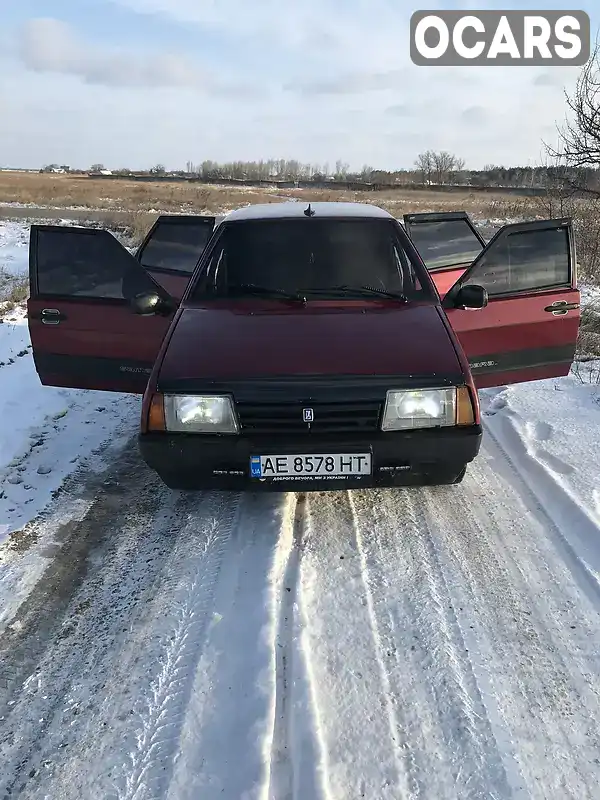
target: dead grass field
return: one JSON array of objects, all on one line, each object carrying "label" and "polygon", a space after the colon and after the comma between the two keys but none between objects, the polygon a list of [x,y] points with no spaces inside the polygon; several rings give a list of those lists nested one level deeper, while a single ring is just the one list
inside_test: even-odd
[{"label": "dead grass field", "polygon": [[398,216],[408,212],[453,210],[462,209],[477,215],[491,217],[520,217],[531,203],[527,198],[469,192],[448,194],[425,191],[412,191],[352,192],[333,190],[285,190],[178,183],[145,183],[133,181],[93,179],[89,177],[32,173],[0,172],[0,202],[64,208],[72,207],[120,212],[147,213],[165,212],[190,213],[220,213],[248,204],[280,202],[292,198],[309,201],[340,201],[369,202],[383,207]]}]

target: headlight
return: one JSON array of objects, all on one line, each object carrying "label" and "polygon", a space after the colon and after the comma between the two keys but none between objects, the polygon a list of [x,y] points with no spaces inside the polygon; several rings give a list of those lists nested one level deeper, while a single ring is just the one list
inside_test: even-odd
[{"label": "headlight", "polygon": [[442,426],[451,426],[456,424],[456,402],[457,394],[456,387],[439,389],[408,390],[388,391],[383,419],[381,427],[383,431],[389,431],[428,428]]},{"label": "headlight", "polygon": [[236,434],[239,429],[231,398],[224,396],[203,396],[165,395],[164,400],[166,431],[215,434]]}]

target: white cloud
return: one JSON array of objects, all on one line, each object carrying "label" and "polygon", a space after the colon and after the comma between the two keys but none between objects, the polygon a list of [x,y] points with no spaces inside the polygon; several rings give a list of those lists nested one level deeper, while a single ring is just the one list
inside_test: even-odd
[{"label": "white cloud", "polygon": [[485,124],[487,121],[489,116],[487,110],[481,106],[471,106],[463,111],[461,114],[461,119],[465,122],[471,124]]},{"label": "white cloud", "polygon": [[199,45],[194,52],[156,53],[142,44],[123,50],[95,39],[93,44],[59,20],[31,20],[14,40],[19,46],[0,60],[4,81],[0,152],[5,163],[37,166],[52,161],[84,166],[97,161],[114,166],[147,167],[159,161],[172,168],[207,158],[222,160],[289,157],[319,163],[341,159],[360,169],[364,162],[385,168],[410,167],[419,151],[430,148],[452,150],[474,168],[489,162],[509,164],[540,160],[541,142],[566,113],[562,88],[574,86],[578,68],[541,71],[529,68],[416,67],[409,62],[408,25],[413,8],[390,0],[313,0],[284,4],[270,0],[168,0],[118,0],[124,6],[179,21],[195,34]]},{"label": "white cloud", "polygon": [[368,73],[352,73],[334,78],[324,78],[308,80],[296,79],[286,84],[284,88],[293,91],[297,91],[305,95],[334,94],[361,94],[367,92],[389,90],[396,90],[407,76],[407,69],[397,69],[384,72]]},{"label": "white cloud", "polygon": [[87,83],[116,87],[177,87],[207,91],[224,91],[225,87],[211,75],[180,55],[169,53],[156,53],[141,54],[109,47],[100,49],[79,38],[70,26],[63,22],[52,18],[39,18],[28,21],[23,27],[18,44],[18,52],[25,67],[36,72],[46,72],[77,76]]}]

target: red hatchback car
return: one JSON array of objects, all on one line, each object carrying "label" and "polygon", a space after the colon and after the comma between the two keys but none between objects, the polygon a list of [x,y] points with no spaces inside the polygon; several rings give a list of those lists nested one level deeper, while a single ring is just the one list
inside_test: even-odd
[{"label": "red hatchback car", "polygon": [[580,322],[573,227],[568,219],[539,221],[505,226],[486,245],[465,213],[408,215],[403,224],[375,205],[348,203],[287,203],[241,208],[217,223],[215,217],[161,216],[134,256],[110,233],[99,229],[35,225],[31,228],[29,325],[37,373],[44,385],[144,394],[139,442],[143,459],[173,489],[226,489],[317,490],[361,487],[458,483],[479,451],[482,435],[477,389],[569,374]]}]

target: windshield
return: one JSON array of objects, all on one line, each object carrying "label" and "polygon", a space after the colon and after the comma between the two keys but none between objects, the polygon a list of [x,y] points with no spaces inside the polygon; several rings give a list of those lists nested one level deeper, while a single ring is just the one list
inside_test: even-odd
[{"label": "windshield", "polygon": [[244,221],[226,225],[194,297],[256,295],[261,290],[266,296],[271,290],[274,296],[285,294],[317,298],[356,296],[384,299],[386,293],[403,296],[410,300],[431,296],[428,290],[424,290],[402,245],[395,222],[382,219],[302,219]]},{"label": "windshield", "polygon": [[410,227],[410,236],[429,271],[471,262],[476,258],[483,248],[482,244],[465,219],[452,220],[432,221],[413,223]]}]

